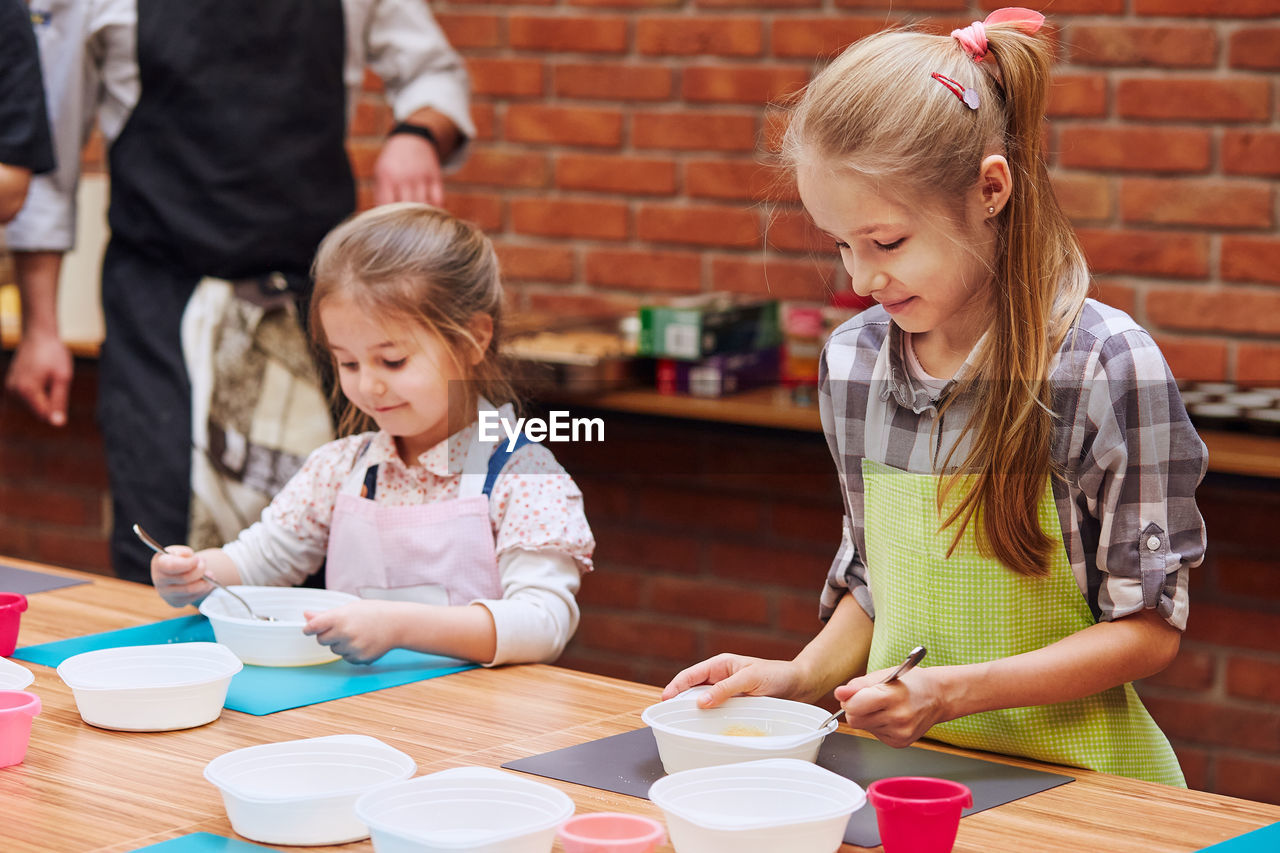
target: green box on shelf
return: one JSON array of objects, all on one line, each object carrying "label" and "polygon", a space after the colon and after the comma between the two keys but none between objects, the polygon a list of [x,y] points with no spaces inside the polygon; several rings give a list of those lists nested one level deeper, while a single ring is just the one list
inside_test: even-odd
[{"label": "green box on shelf", "polygon": [[779,345],[782,339],[778,300],[756,300],[744,301],[727,294],[711,294],[664,305],[642,306],[639,311],[641,324],[637,355],[688,360],[699,360],[713,355],[761,350]]}]

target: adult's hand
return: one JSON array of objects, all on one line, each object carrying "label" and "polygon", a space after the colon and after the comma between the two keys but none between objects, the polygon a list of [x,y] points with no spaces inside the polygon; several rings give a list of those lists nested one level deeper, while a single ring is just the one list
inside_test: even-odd
[{"label": "adult's hand", "polygon": [[718,706],[731,697],[737,695],[758,695],[796,698],[805,694],[808,686],[800,665],[793,661],[769,660],[727,653],[723,653],[683,670],[664,688],[662,699],[669,699],[693,687],[704,685],[711,686],[695,699],[699,707],[710,708]]},{"label": "adult's hand", "polygon": [[908,746],[923,736],[936,724],[954,718],[948,711],[942,677],[949,667],[916,668],[893,682],[885,683],[885,679],[894,671],[895,667],[876,671],[854,679],[836,689],[834,694],[846,712],[846,721],[851,727],[866,730],[889,746],[900,748]]},{"label": "adult's hand", "polygon": [[6,377],[5,388],[22,398],[39,419],[56,427],[65,425],[67,418],[67,400],[73,372],[73,364],[70,352],[58,336],[36,330],[25,332],[15,352]]},{"label": "adult's hand", "polygon": [[443,205],[444,193],[441,162],[435,147],[425,139],[411,134],[399,133],[387,137],[374,168],[374,200],[377,205],[400,201],[422,202],[438,206]]}]

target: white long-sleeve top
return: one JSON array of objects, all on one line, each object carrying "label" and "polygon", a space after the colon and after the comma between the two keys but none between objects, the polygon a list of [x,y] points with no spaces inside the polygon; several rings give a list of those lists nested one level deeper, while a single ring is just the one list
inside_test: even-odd
[{"label": "white long-sleeve top", "polygon": [[[30,7],[38,39],[58,167],[53,173],[33,179],[23,211],[7,226],[5,237],[10,249],[18,251],[66,251],[73,247],[76,221],[75,196],[80,173],[80,153],[96,120],[107,146],[118,136],[138,102],[140,89],[136,34],[137,0],[31,0]],[[461,57],[454,51],[423,0],[342,0],[346,30],[345,81],[349,120],[355,109],[367,66],[382,78],[395,119],[402,120],[423,107],[432,107],[448,117],[468,141],[476,135],[469,111],[469,79]],[[460,165],[469,146],[466,142],[451,154],[449,166]]]}]

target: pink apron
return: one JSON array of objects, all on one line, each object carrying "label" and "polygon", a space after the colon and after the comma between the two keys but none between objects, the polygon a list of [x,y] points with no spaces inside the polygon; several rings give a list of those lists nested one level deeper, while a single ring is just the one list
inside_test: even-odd
[{"label": "pink apron", "polygon": [[513,451],[528,441],[524,436],[510,452],[505,443],[494,453],[494,443],[480,442],[478,429],[464,461],[458,498],[411,506],[386,506],[374,502],[377,465],[363,469],[357,463],[337,499],[330,527],[325,586],[367,598],[402,600],[441,605],[464,605],[479,599],[495,600],[503,596],[489,511],[489,492],[497,475]]}]

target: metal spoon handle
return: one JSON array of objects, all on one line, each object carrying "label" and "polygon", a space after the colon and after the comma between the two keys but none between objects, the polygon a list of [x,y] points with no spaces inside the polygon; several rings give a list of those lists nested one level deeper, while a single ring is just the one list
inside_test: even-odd
[{"label": "metal spoon handle", "polygon": [[[263,621],[275,621],[274,617],[257,615],[250,606],[243,598],[215,579],[206,572],[203,578],[236,599],[245,609],[251,618]],[[136,523],[132,525],[133,532],[141,541],[157,553],[163,555],[168,553],[165,547]]]},{"label": "metal spoon handle", "polygon": [[[927,649],[921,645],[912,650],[900,665],[880,683],[885,684],[893,682],[914,667],[927,655]],[[845,714],[845,710],[843,708],[824,720],[818,728],[824,728],[832,721]]]}]

